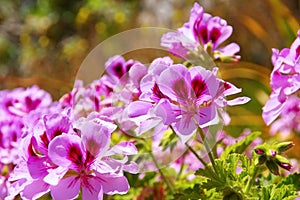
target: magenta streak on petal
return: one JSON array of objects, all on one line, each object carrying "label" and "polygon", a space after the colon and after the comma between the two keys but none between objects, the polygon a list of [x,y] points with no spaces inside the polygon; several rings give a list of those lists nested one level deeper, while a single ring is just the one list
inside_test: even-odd
[{"label": "magenta streak on petal", "polygon": [[188,87],[187,89],[186,82],[182,79],[178,79],[180,80],[176,80],[174,83],[173,88],[174,91],[180,99],[181,100],[187,100],[185,99],[189,98],[188,91]]},{"label": "magenta streak on petal", "polygon": [[94,139],[89,139],[87,142],[86,148],[87,148],[86,152],[86,156],[85,165],[90,165],[95,159],[95,158],[99,152],[100,146],[98,143],[96,143]]},{"label": "magenta streak on petal", "polygon": [[37,156],[37,155],[34,150],[34,148],[32,142],[32,140],[28,146],[28,152],[30,156]]},{"label": "magenta streak on petal", "polygon": [[32,110],[36,109],[41,102],[41,99],[32,100],[31,98],[27,96],[26,98],[25,96],[25,103],[27,107],[27,112],[31,111]]},{"label": "magenta streak on petal", "polygon": [[213,44],[214,43],[218,40],[221,35],[221,31],[215,27],[211,30],[210,37],[211,40]]},{"label": "magenta streak on petal", "polygon": [[78,146],[73,144],[73,145],[70,146],[69,149],[68,159],[73,162],[73,163],[77,165],[75,166],[81,167],[83,163],[83,158],[82,153],[79,147]]},{"label": "magenta streak on petal", "polygon": [[47,136],[46,131],[44,131],[44,132],[41,136],[40,134],[40,139],[41,139],[43,143],[45,148],[48,148],[49,142],[49,140]]},{"label": "magenta streak on petal", "polygon": [[193,91],[195,95],[196,95],[196,98],[198,98],[206,91],[207,87],[206,83],[200,78],[199,77],[195,77],[192,81],[191,85],[193,89],[192,94],[193,94]]},{"label": "magenta streak on petal", "polygon": [[69,183],[67,187],[69,188],[74,187],[74,186],[79,179],[81,177],[77,176],[75,177],[74,178],[70,183]]},{"label": "magenta streak on petal", "polygon": [[300,55],[300,44],[296,49],[296,58],[294,59],[297,59]]},{"label": "magenta streak on petal", "polygon": [[84,175],[86,176],[82,176],[81,179],[81,183],[82,187],[84,187],[88,189],[90,193],[96,192],[96,189],[90,184],[88,180],[93,178],[97,178],[96,177],[89,175]]},{"label": "magenta streak on petal", "polygon": [[199,36],[201,37],[201,42],[202,40],[203,45],[208,43],[209,40],[208,35],[208,31],[206,26],[201,26],[198,31]]},{"label": "magenta streak on petal", "polygon": [[95,111],[99,112],[100,110],[100,105],[99,107],[100,104],[98,98],[94,96],[93,99],[94,97],[94,101]]},{"label": "magenta streak on petal", "polygon": [[157,84],[158,83],[155,83],[152,89],[152,91],[157,98],[160,99],[165,98],[169,98],[167,96],[162,93]]},{"label": "magenta streak on petal", "polygon": [[122,77],[124,73],[123,70],[122,63],[117,63],[114,68],[114,71],[117,77],[120,78]]}]

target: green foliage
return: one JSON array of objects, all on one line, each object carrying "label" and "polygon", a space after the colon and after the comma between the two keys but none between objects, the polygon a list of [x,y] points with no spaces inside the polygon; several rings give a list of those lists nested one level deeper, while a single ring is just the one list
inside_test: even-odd
[{"label": "green foliage", "polygon": [[161,150],[165,151],[166,149],[170,147],[171,149],[172,150],[173,150],[179,138],[178,138],[174,132],[170,130],[170,131],[168,130],[166,131],[165,131],[162,139],[159,145],[160,146],[164,149]]},{"label": "green foliage", "polygon": [[261,133],[259,132],[252,132],[243,139],[234,144],[227,147],[226,148],[224,152],[222,153],[221,158],[222,159],[226,158],[229,154],[234,153],[243,153],[246,149],[255,139],[261,135]]},{"label": "green foliage", "polygon": [[273,185],[264,186],[260,189],[259,198],[261,200],[294,200],[298,195],[296,191],[291,189],[292,187],[293,189],[293,185],[280,185],[271,184]]},{"label": "green foliage", "polygon": [[251,165],[249,160],[245,155],[234,153],[230,153],[227,158],[222,159],[215,159],[215,170],[212,165],[207,166],[205,169],[201,169],[197,170],[196,175],[198,175],[206,178],[206,182],[202,182],[202,187],[206,189],[210,190],[215,188],[217,192],[222,192],[223,196],[226,197],[235,196],[235,198],[242,199],[242,197],[246,195],[245,193],[245,189],[250,177],[254,171],[254,166]]}]

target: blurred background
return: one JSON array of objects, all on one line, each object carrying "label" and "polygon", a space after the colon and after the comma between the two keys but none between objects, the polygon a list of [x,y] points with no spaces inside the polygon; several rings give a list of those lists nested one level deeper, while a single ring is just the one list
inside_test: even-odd
[{"label": "blurred background", "polygon": [[[72,89],[76,73],[82,62],[89,52],[102,41],[120,32],[134,28],[151,26],[175,29],[181,27],[183,23],[187,21],[194,1],[190,0],[81,0],[74,1],[64,0],[1,0],[0,11],[0,89],[10,89],[21,86],[25,87],[35,84],[51,93],[54,99],[58,99],[62,95]],[[269,77],[272,67],[270,59],[272,53],[271,49],[289,47],[296,37],[300,20],[300,0],[254,0],[250,1],[238,0],[199,0],[198,2],[203,6],[206,12],[222,17],[235,29],[228,42],[237,42],[241,48],[242,63],[236,64],[220,64],[223,78],[234,83],[243,88],[244,94],[249,96],[254,100],[245,107],[235,108],[229,111],[232,116],[232,123],[241,129],[244,125],[262,128],[264,124],[261,119],[261,108],[267,100],[270,90],[269,85]],[[233,116],[237,113],[244,113],[237,116]]]}]

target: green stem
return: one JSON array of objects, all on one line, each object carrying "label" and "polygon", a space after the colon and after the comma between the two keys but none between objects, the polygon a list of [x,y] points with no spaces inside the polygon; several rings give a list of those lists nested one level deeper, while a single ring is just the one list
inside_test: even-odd
[{"label": "green stem", "polygon": [[208,144],[206,140],[205,141],[205,136],[201,128],[199,126],[198,131],[199,129],[199,133],[203,142],[205,148],[208,153],[209,158],[215,172],[217,173],[217,170],[215,164],[214,159]]},{"label": "green stem", "polygon": [[160,168],[160,167],[152,152],[151,151],[149,152],[155,165],[159,172],[159,173],[161,176],[163,180],[166,184],[168,188],[172,195],[173,193],[174,195],[174,190],[170,183],[167,179],[164,174]]},{"label": "green stem", "polygon": [[181,164],[180,170],[178,174],[177,175],[176,180],[180,180],[179,179],[183,171],[184,167],[184,161],[186,154],[183,154],[182,158],[183,160]]},{"label": "green stem", "polygon": [[[196,157],[204,166],[207,166],[207,164],[196,152],[190,145],[188,145],[187,141],[185,144],[188,148]],[[172,126],[170,126],[170,129],[174,132],[172,133],[176,133]]]},{"label": "green stem", "polygon": [[188,148],[196,157],[204,166],[207,166],[207,164],[196,152],[189,144],[185,143],[185,144]]},{"label": "green stem", "polygon": [[259,166],[257,165],[255,165],[254,171],[250,179],[248,180],[245,191],[246,194],[249,192],[255,181],[257,173],[258,173]]}]

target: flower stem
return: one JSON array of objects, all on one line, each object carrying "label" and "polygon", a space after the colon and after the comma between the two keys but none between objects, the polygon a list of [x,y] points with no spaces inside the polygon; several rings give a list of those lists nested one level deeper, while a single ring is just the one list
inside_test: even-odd
[{"label": "flower stem", "polygon": [[179,173],[177,175],[176,180],[179,180],[184,168],[184,162],[186,155],[187,154],[183,154],[182,159],[182,161]]},{"label": "flower stem", "polygon": [[250,190],[251,188],[254,183],[256,176],[258,172],[259,166],[257,165],[255,165],[254,171],[250,179],[248,180],[245,191],[246,195]]},{"label": "flower stem", "polygon": [[207,164],[196,152],[189,144],[185,143],[185,144],[188,148],[195,156],[204,166],[207,166]]},{"label": "flower stem", "polygon": [[174,190],[172,186],[165,176],[159,165],[152,152],[150,150],[149,154],[150,152],[150,156],[151,156],[153,161],[155,165],[158,170],[158,171],[161,176],[163,180],[166,184],[168,188],[172,195],[173,193],[174,195]]},{"label": "flower stem", "polygon": [[201,128],[199,126],[198,131],[199,129],[199,133],[203,142],[205,148],[208,153],[209,158],[215,172],[217,173],[217,171],[214,160],[211,150],[209,147],[209,146],[206,140],[205,141],[205,136]]}]

